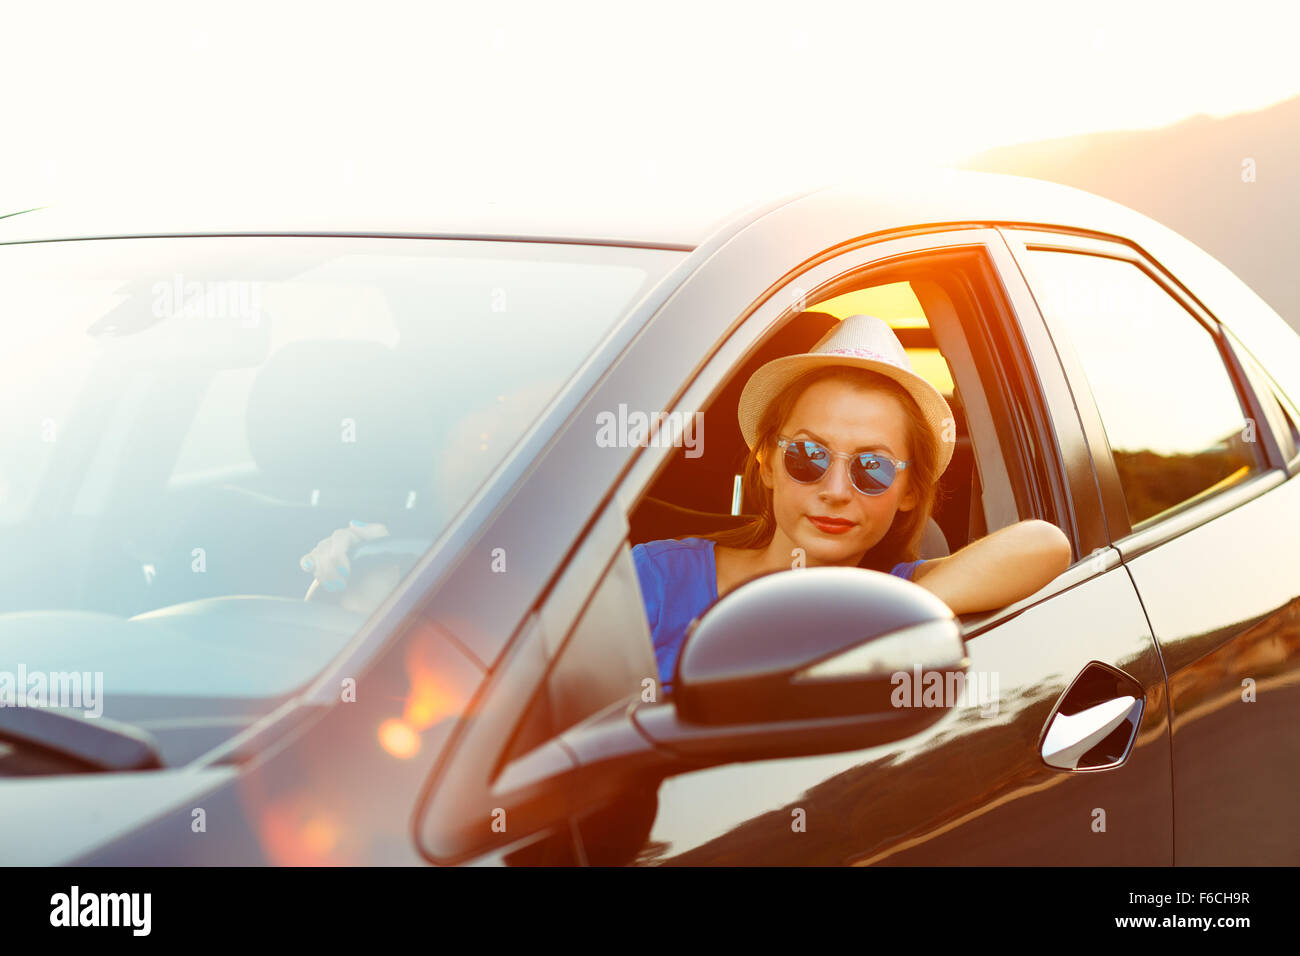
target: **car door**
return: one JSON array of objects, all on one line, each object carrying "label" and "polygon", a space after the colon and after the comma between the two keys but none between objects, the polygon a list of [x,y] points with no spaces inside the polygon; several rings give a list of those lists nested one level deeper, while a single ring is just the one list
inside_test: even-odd
[{"label": "car door", "polygon": [[1300,484],[1287,474],[1288,459],[1295,459],[1293,427],[1265,374],[1225,333],[1219,322],[1178,286],[1197,290],[1196,275],[1171,277],[1133,248],[1095,240],[1022,231],[1011,239],[1063,354],[1089,433],[1113,540],[1138,590],[1168,673],[1174,778],[1175,863],[1193,865],[1279,865],[1300,863],[1300,824],[1293,810],[1300,774],[1300,571],[1295,558],[1295,532],[1300,526]]},{"label": "car door", "polygon": [[[610,792],[600,811],[570,818],[579,860],[642,863],[1169,863],[1172,858],[1171,783],[1164,679],[1155,645],[1130,580],[1113,549],[1092,550],[1105,534],[1082,431],[1054,352],[1007,248],[995,229],[971,228],[873,240],[799,270],[783,260],[773,233],[751,230],[688,281],[658,314],[584,408],[590,413],[627,407],[690,413],[704,405],[753,347],[804,301],[855,271],[897,257],[968,251],[985,266],[977,298],[987,309],[966,333],[998,367],[985,370],[990,381],[1016,379],[1016,415],[1041,420],[1048,447],[1038,448],[1051,474],[1039,492],[1067,516],[1080,560],[1045,590],[1016,606],[964,621],[970,670],[998,689],[981,707],[957,707],[925,732],[886,746],[819,756],[745,762],[678,774],[630,792]],[[543,681],[548,659],[555,671],[566,647],[612,641],[626,649],[626,660],[583,667],[564,693],[532,691],[519,716],[511,767],[573,761],[573,755],[547,741],[549,733],[619,695],[639,706],[672,706],[645,698],[656,672],[625,638],[649,639],[640,600],[632,601],[627,516],[674,449],[650,441],[604,498],[583,545],[559,573],[557,586],[534,619],[528,672]],[[1064,734],[1080,746],[1099,725],[1080,730],[1103,705],[1123,707],[1122,727],[1074,751],[1052,744],[1053,767],[1044,760],[1044,739]],[[555,720],[565,694],[582,685],[600,688]],[[570,810],[559,800],[547,812],[561,817]],[[455,814],[455,802],[427,808]],[[659,373],[687,366],[682,379]],[[1000,447],[979,449],[985,456],[1009,452]],[[522,698],[526,680],[510,692]]]},{"label": "car door", "polygon": [[[988,864],[1019,863],[1169,863],[1171,854],[1170,780],[1164,679],[1156,649],[1131,582],[1110,549],[1087,554],[1046,590],[1015,607],[964,621],[971,677],[997,688],[992,705],[959,707],[927,731],[892,744],[848,753],[736,764],[670,777],[658,789],[658,812],[638,863]],[[801,288],[814,290],[837,274],[902,253],[974,248],[987,260],[986,286],[975,297],[987,305],[979,328],[965,328],[972,352],[987,351],[1005,375],[1019,379],[1026,399],[1050,420],[1053,447],[1044,456],[1072,498],[1077,548],[1098,506],[1090,476],[1075,468],[1082,435],[1051,347],[1007,249],[994,232],[926,236],[908,247],[887,241],[822,264],[825,272],[796,279]],[[1062,716],[1074,718],[1131,694],[1137,709],[1135,740],[1085,754],[1071,769],[1047,765],[1043,751],[1050,724]],[[755,315],[761,323],[776,317],[780,296]],[[976,448],[986,458],[1007,449]]]}]

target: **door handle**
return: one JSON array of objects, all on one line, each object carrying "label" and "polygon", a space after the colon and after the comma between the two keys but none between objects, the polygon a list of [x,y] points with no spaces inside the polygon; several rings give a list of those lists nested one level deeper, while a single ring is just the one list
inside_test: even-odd
[{"label": "door handle", "polygon": [[1117,728],[1126,723],[1136,710],[1140,710],[1140,702],[1131,696],[1122,696],[1090,707],[1074,715],[1056,714],[1050,723],[1042,744],[1042,755],[1045,762],[1054,767],[1071,770],[1094,769],[1112,761],[1081,762],[1085,755],[1112,734]]},{"label": "door handle", "polygon": [[1141,684],[1129,675],[1112,666],[1094,660],[1085,666],[1053,708],[1040,739],[1040,759],[1053,768],[1078,771],[1111,769],[1123,764],[1131,751],[1144,712],[1145,694]]}]

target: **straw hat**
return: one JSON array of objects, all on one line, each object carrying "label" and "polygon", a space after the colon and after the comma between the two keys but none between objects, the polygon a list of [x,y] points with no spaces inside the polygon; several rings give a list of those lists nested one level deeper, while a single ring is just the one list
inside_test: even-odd
[{"label": "straw hat", "polygon": [[944,440],[946,425],[955,421],[950,406],[935,387],[913,371],[904,347],[886,322],[875,316],[858,314],[847,317],[833,328],[807,353],[785,356],[766,363],[751,376],[741,393],[738,416],[743,437],[751,450],[756,443],[758,424],[766,408],[790,381],[808,370],[830,365],[841,365],[867,369],[889,377],[904,387],[914,399],[935,436],[940,474],[947,468],[954,451],[954,439]]}]

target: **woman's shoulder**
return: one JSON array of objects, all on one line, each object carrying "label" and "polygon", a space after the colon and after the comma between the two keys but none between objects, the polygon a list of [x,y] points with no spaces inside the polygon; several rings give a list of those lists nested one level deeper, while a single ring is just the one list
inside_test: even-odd
[{"label": "woman's shoulder", "polygon": [[648,555],[657,556],[678,551],[684,551],[698,553],[712,549],[715,544],[712,540],[692,537],[676,538],[660,539],[635,545],[633,549],[634,553],[638,550]]},{"label": "woman's shoulder", "polygon": [[685,538],[660,539],[636,545],[632,550],[634,561],[640,566],[651,567],[662,576],[670,578],[705,570],[708,562],[712,560],[713,540],[689,537]]},{"label": "woman's shoulder", "polygon": [[688,619],[708,600],[717,573],[710,568],[712,541],[695,538],[661,539],[636,545],[631,549],[653,634],[658,635],[664,613],[670,622],[675,621],[685,612]]}]

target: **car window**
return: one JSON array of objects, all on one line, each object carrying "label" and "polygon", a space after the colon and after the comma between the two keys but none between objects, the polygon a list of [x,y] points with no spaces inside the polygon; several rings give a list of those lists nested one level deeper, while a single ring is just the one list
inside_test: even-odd
[{"label": "car window", "polygon": [[1000,433],[996,423],[1019,413],[1015,397],[1000,389],[977,311],[985,307],[970,291],[980,282],[977,256],[953,257],[946,253],[942,257],[916,256],[904,264],[850,271],[812,296],[796,286],[774,301],[792,303],[793,316],[770,330],[745,356],[726,370],[724,379],[703,407],[702,416],[711,422],[705,453],[693,458],[685,449],[675,453],[629,514],[633,543],[727,531],[750,523],[760,504],[743,486],[742,474],[748,450],[737,426],[737,408],[741,392],[750,375],[769,360],[806,351],[847,316],[872,314],[889,324],[906,351],[912,367],[944,396],[954,413],[954,454],[941,479],[933,511],[922,544],[922,555],[931,558],[954,552],[973,539],[1020,519],[1016,481],[1027,488],[1029,451],[1009,429]]},{"label": "car window", "polygon": [[1101,418],[1122,488],[1131,525],[1136,528],[1243,481],[1261,468],[1256,437],[1213,335],[1138,265],[1122,259],[1034,249],[1026,254],[1030,283],[1044,313],[1067,336],[1078,357]]}]

